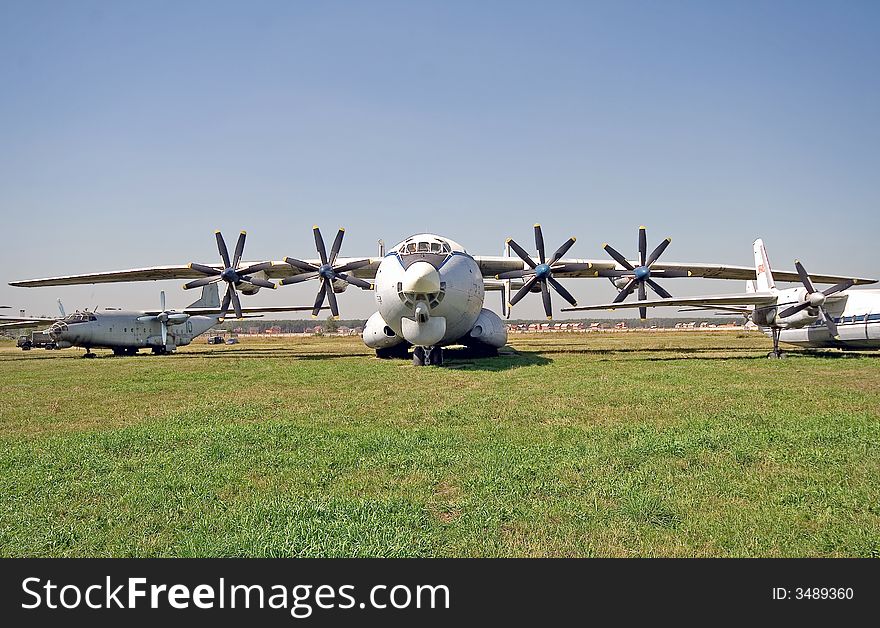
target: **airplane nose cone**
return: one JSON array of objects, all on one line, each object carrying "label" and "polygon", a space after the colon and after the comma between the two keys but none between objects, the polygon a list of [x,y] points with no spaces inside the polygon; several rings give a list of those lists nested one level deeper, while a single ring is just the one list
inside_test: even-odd
[{"label": "airplane nose cone", "polygon": [[404,292],[423,293],[432,294],[440,291],[440,276],[436,269],[430,264],[426,262],[420,261],[412,264],[405,272],[402,283]]}]

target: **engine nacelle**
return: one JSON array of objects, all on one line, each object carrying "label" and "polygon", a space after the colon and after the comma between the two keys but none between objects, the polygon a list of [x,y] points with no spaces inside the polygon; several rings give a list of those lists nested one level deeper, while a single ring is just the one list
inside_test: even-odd
[{"label": "engine nacelle", "polygon": [[404,339],[396,334],[387,324],[378,311],[367,320],[362,335],[365,344],[369,347],[375,349],[386,349],[400,344]]},{"label": "engine nacelle", "polygon": [[817,320],[819,316],[818,308],[807,308],[790,316],[783,318],[776,317],[776,324],[781,327],[796,328],[803,327],[811,324]]},{"label": "engine nacelle", "polygon": [[508,337],[507,332],[507,328],[499,316],[490,310],[483,308],[476,322],[466,338],[461,341],[465,344],[481,343],[492,347],[499,348],[503,347],[507,342]]},{"label": "engine nacelle", "polygon": [[335,294],[338,294],[344,292],[348,288],[349,284],[341,279],[334,279],[332,283],[332,288]]},{"label": "engine nacelle", "polygon": [[[238,291],[247,296],[252,296],[256,294],[260,291],[261,287],[247,282],[238,282],[235,287]],[[259,271],[250,275],[250,276],[266,280],[268,278],[265,271]]]},{"label": "engine nacelle", "polygon": [[763,326],[774,326],[782,328],[800,328],[811,324],[817,320],[819,316],[819,311],[815,308],[807,308],[790,316],[781,319],[776,308],[771,309],[757,309],[751,315],[751,319],[756,325]]},{"label": "engine nacelle", "polygon": [[258,293],[261,288],[260,286],[256,286],[249,283],[241,282],[236,284],[236,288],[240,293],[248,296],[252,296]]}]

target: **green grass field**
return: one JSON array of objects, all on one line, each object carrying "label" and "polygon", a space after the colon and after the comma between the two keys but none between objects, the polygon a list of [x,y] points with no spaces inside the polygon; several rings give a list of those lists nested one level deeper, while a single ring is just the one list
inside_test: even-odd
[{"label": "green grass field", "polygon": [[0,556],[880,556],[880,357],[794,354],[783,360],[766,360],[770,340],[753,333],[627,333],[511,337],[511,347],[498,359],[473,359],[453,353],[448,368],[415,368],[406,362],[377,360],[358,338],[271,340],[216,347],[199,344],[167,357],[79,359],[80,350],[20,352],[9,343],[0,345]]}]

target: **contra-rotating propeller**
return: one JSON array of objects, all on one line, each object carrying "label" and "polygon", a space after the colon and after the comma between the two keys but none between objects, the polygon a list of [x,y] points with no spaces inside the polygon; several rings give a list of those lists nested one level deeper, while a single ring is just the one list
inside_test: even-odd
[{"label": "contra-rotating propeller", "polygon": [[190,315],[182,312],[170,312],[166,310],[166,306],[165,291],[160,291],[160,312],[155,315],[149,315],[141,316],[136,319],[140,322],[160,321],[161,325],[161,335],[163,347],[167,342],[167,324],[178,324],[186,322],[190,317]]},{"label": "contra-rotating propeller", "polygon": [[792,306],[778,313],[778,317],[785,318],[793,315],[807,308],[817,308],[821,313],[825,324],[834,339],[840,339],[836,324],[824,305],[827,297],[838,292],[848,289],[856,283],[852,280],[848,280],[821,291],[815,290],[808,274],[800,261],[795,261],[795,267],[806,291],[806,299],[804,303]]},{"label": "contra-rotating propeller", "polygon": [[332,244],[329,257],[319,227],[313,225],[313,233],[321,265],[317,266],[291,257],[286,257],[284,261],[293,268],[300,269],[302,273],[285,278],[280,281],[283,286],[302,282],[318,278],[320,282],[320,286],[312,313],[313,318],[317,316],[326,298],[329,302],[331,313],[334,318],[339,318],[338,306],[332,283],[337,279],[366,290],[372,289],[373,285],[368,282],[345,273],[371,264],[369,259],[356,260],[342,265],[336,265],[336,260],[341,247],[345,230],[341,226]]},{"label": "contra-rotating propeller", "polygon": [[[642,225],[639,229],[639,266],[634,266],[621,254],[607,243],[603,244],[604,250],[619,264],[626,270],[599,271],[599,276],[612,277],[628,277],[629,281],[621,288],[613,303],[619,303],[626,299],[633,292],[638,288],[638,301],[647,300],[646,285],[662,298],[672,298],[671,294],[654,281],[650,276],[677,277],[689,276],[686,271],[665,270],[661,271],[654,271],[650,268],[659,258],[671,242],[671,238],[665,239],[647,256],[647,245],[646,228]],[[647,311],[645,307],[639,307],[640,319],[646,319]]]},{"label": "contra-rotating propeller", "polygon": [[255,273],[272,267],[272,262],[262,262],[243,268],[239,268],[246,237],[246,232],[241,230],[231,262],[225,241],[219,229],[215,234],[219,252],[223,262],[223,271],[217,268],[196,263],[189,264],[189,268],[208,276],[190,282],[182,286],[184,290],[200,287],[223,280],[227,283],[227,290],[224,296],[221,307],[220,320],[226,317],[231,301],[237,318],[242,318],[241,304],[236,289],[236,284],[245,283],[273,289],[277,287],[273,282],[251,275]]},{"label": "contra-rotating propeller", "polygon": [[513,306],[539,283],[542,295],[544,311],[548,319],[552,319],[552,307],[549,286],[552,286],[554,290],[573,306],[577,305],[576,299],[552,276],[554,272],[568,272],[585,270],[590,268],[590,264],[561,264],[557,263],[576,241],[575,237],[570,238],[560,246],[549,260],[545,257],[545,249],[543,236],[540,224],[534,224],[534,230],[536,247],[540,263],[536,263],[526,251],[510,237],[507,242],[528,267],[523,270],[510,271],[497,275],[496,279],[525,279],[525,283],[515,295],[510,300],[509,307]]}]

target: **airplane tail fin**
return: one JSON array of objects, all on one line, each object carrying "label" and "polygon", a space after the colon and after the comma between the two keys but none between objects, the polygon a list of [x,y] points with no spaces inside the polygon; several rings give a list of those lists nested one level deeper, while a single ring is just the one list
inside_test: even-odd
[{"label": "airplane tail fin", "polygon": [[214,283],[203,286],[202,290],[201,297],[196,301],[188,306],[190,308],[219,308],[221,304],[219,294],[217,283]]},{"label": "airplane tail fin", "polygon": [[756,285],[758,292],[770,292],[775,290],[775,282],[773,277],[769,260],[763,241],[759,238],[754,243],[753,247],[755,259],[756,276],[757,280]]}]

